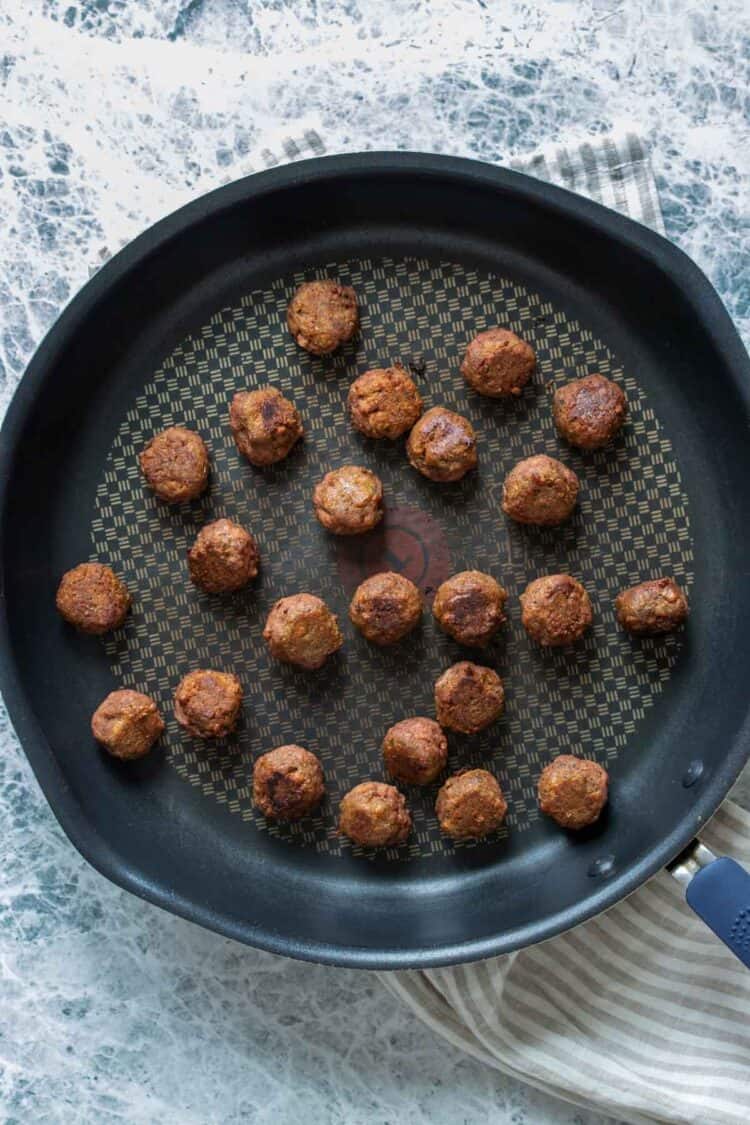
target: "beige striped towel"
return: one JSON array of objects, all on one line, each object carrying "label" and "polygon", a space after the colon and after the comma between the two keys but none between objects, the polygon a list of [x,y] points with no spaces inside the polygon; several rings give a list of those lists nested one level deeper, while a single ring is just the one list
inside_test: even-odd
[{"label": "beige striped towel", "polygon": [[[750,973],[688,909],[681,886],[664,871],[620,904],[565,935],[520,952],[466,966],[423,972],[382,973],[383,984],[404,1000],[433,1030],[479,1059],[545,1091],[628,1122],[676,1122],[694,1125],[746,1125],[750,1118]],[[750,814],[728,801],[701,835],[708,847],[750,866]]]},{"label": "beige striped towel", "polygon": [[[664,871],[623,902],[567,934],[523,951],[480,963],[440,970],[380,974],[385,986],[404,1000],[434,1031],[482,1061],[547,1092],[627,1122],[675,1122],[693,1125],[749,1125],[750,1113],[750,973],[690,911],[681,886]],[[662,231],[656,188],[644,148],[636,136],[615,140],[609,138],[575,149],[550,151],[516,167],[596,199]],[[713,850],[750,866],[750,813],[727,801],[700,837]]]}]

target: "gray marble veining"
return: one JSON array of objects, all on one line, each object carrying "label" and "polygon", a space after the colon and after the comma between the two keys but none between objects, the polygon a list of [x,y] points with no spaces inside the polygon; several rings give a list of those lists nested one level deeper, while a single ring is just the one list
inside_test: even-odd
[{"label": "gray marble veining", "polygon": [[[150,222],[206,188],[249,171],[253,150],[309,121],[324,133],[330,151],[398,147],[458,153],[500,162],[546,144],[630,125],[651,141],[668,232],[707,272],[750,342],[750,22],[746,0],[543,0],[533,3],[468,0],[108,0],[48,0],[34,8],[7,0],[0,5],[0,401],[5,405],[36,343],[64,303],[101,261]],[[241,947],[157,910],[115,889],[86,865],[62,837],[5,719],[0,726],[0,1114],[7,1122],[253,1122],[380,1123],[601,1125],[602,1119],[550,1099],[469,1059],[437,1040],[384,992],[372,975],[298,964]]]}]

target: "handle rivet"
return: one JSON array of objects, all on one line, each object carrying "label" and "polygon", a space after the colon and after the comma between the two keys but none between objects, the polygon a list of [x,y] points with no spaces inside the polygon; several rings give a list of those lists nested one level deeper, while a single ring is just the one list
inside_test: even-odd
[{"label": "handle rivet", "polygon": [[611,854],[601,857],[593,862],[588,869],[589,876],[594,877],[607,877],[613,873],[615,866],[615,856]]},{"label": "handle rivet", "polygon": [[689,766],[682,780],[683,787],[688,788],[692,787],[702,776],[705,768],[703,761],[696,759]]}]

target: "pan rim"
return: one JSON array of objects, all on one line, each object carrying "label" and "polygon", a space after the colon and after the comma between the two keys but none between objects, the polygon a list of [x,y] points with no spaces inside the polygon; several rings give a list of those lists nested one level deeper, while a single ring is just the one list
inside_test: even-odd
[{"label": "pan rim", "polygon": [[683,294],[726,363],[736,389],[750,411],[750,361],[727,311],[705,275],[679,248],[659,234],[592,201],[514,171],[462,158],[406,152],[370,152],[315,158],[250,175],[193,200],[144,231],[100,269],[67,304],[34,353],[10,403],[0,431],[0,687],[15,731],[45,796],[64,832],[86,860],[115,884],[182,917],[264,950],[315,962],[372,969],[423,968],[475,961],[544,941],[592,917],[631,894],[685,847],[720,805],[750,754],[750,715],[688,814],[642,860],[613,876],[597,894],[588,896],[586,908],[570,907],[538,922],[479,939],[435,947],[381,949],[303,942],[218,914],[202,903],[176,897],[167,887],[132,869],[97,832],[74,797],[29,704],[14,661],[5,598],[5,558],[3,548],[9,483],[29,414],[57,356],[84,326],[101,297],[145,260],[196,223],[236,205],[288,187],[352,176],[410,175],[481,185],[540,204],[563,220],[575,218],[604,237],[635,250],[646,264],[671,280]]}]

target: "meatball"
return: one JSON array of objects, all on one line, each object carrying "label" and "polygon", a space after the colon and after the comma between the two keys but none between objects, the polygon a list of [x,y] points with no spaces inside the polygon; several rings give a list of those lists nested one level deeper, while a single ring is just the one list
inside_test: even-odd
[{"label": "meatball", "polygon": [[493,669],[468,662],[459,662],[448,668],[437,680],[434,691],[437,719],[441,726],[462,733],[472,735],[480,732],[496,721],[503,712],[505,695],[502,680]]},{"label": "meatball", "polygon": [[268,616],[263,634],[272,656],[281,661],[309,670],[316,670],[324,664],[328,656],[340,649],[343,644],[343,638],[336,617],[321,599],[308,593],[302,593],[279,599],[272,608]]},{"label": "meatball", "polygon": [[253,801],[265,817],[281,821],[296,821],[312,812],[321,802],[325,794],[324,778],[321,763],[315,754],[298,745],[284,745],[262,755],[255,763],[253,774]]},{"label": "meatball", "polygon": [[369,531],[379,523],[383,516],[383,490],[381,480],[369,469],[348,465],[327,473],[315,487],[313,501],[315,513],[322,526],[331,533],[339,535],[356,535]]},{"label": "meatball", "polygon": [[466,769],[448,778],[437,794],[435,809],[441,831],[453,839],[481,838],[498,829],[504,820],[507,810],[507,805],[498,782],[493,775],[482,769]]},{"label": "meatball", "polygon": [[243,690],[239,680],[234,674],[210,670],[197,670],[187,674],[181,681],[175,692],[175,716],[179,724],[194,737],[205,739],[221,738],[231,734],[238,720],[243,696]]},{"label": "meatball", "polygon": [[608,772],[596,762],[565,754],[559,756],[543,769],[538,784],[538,797],[540,810],[551,817],[564,828],[580,829],[594,823],[599,817],[608,797]]},{"label": "meatball", "polygon": [[164,731],[165,725],[154,701],[147,695],[127,689],[113,691],[103,700],[92,716],[91,727],[93,736],[112,756],[125,760],[132,760],[145,756]]},{"label": "meatball", "polygon": [[230,425],[239,452],[253,465],[261,467],[277,463],[285,458],[303,435],[303,428],[300,416],[295,406],[276,389],[271,386],[255,390],[240,392],[234,395],[229,411]]},{"label": "meatball", "polygon": [[600,448],[610,442],[623,426],[627,411],[626,397],[618,385],[599,374],[593,374],[566,384],[555,391],[553,410],[555,423],[561,436],[574,446],[587,451]]},{"label": "meatball", "polygon": [[491,576],[474,569],[453,575],[438,588],[433,605],[433,613],[443,631],[461,644],[478,647],[485,646],[505,622],[504,609],[508,592]]},{"label": "meatball", "polygon": [[350,617],[353,623],[369,641],[384,646],[395,644],[418,625],[422,615],[423,601],[420,591],[409,579],[397,572],[376,573],[365,581],[356,589],[350,605]]},{"label": "meatball", "polygon": [[520,597],[522,612],[522,624],[531,638],[542,646],[563,646],[579,640],[592,623],[592,608],[589,596],[580,582],[565,573],[541,577],[531,582]]},{"label": "meatball", "polygon": [[446,737],[438,724],[429,718],[413,717],[398,722],[387,731],[383,743],[383,752],[386,769],[391,776],[405,784],[426,785],[434,781],[446,766],[448,747]]},{"label": "meatball", "polygon": [[547,526],[559,525],[570,517],[576,505],[579,487],[579,481],[575,473],[559,461],[541,453],[521,461],[508,473],[503,486],[502,508],[508,516],[520,523]]},{"label": "meatball", "polygon": [[534,374],[536,363],[536,356],[532,347],[512,332],[498,326],[478,334],[469,344],[460,370],[469,385],[478,393],[491,397],[518,396]]},{"label": "meatball", "polygon": [[620,624],[631,633],[638,635],[655,635],[668,633],[684,623],[688,615],[689,609],[687,597],[673,578],[663,577],[658,579],[647,581],[621,592],[617,597],[615,602],[617,618]]},{"label": "meatball", "polygon": [[63,575],[56,594],[56,608],[65,620],[82,632],[92,634],[102,634],[120,627],[124,622],[131,604],[130,594],[123,583],[108,566],[98,563],[82,563]]},{"label": "meatball", "polygon": [[243,528],[229,519],[220,519],[204,526],[200,531],[188,555],[189,572],[194,583],[209,593],[224,593],[239,590],[258,574],[259,552],[254,538]]},{"label": "meatball", "polygon": [[352,339],[358,331],[359,321],[357,298],[354,290],[331,279],[325,279],[304,283],[299,287],[290,301],[287,312],[288,327],[297,344],[307,351],[317,356],[327,355]]},{"label": "meatball", "polygon": [[412,820],[404,797],[394,786],[369,780],[354,787],[341,800],[339,830],[356,844],[366,847],[389,847],[404,843],[411,832]]},{"label": "meatball", "polygon": [[422,413],[423,403],[415,384],[401,364],[383,369],[374,369],[366,372],[352,383],[348,396],[348,406],[354,427],[370,439],[386,438],[395,440],[411,429]]},{"label": "meatball", "polygon": [[179,426],[166,429],[153,437],[139,455],[139,463],[148,485],[159,498],[170,503],[179,503],[195,499],[203,493],[207,487],[209,474],[209,458],[206,446],[202,438],[192,430]]},{"label": "meatball", "polygon": [[477,466],[476,434],[469,420],[442,407],[436,407],[427,411],[417,422],[410,433],[407,444],[407,455],[412,466],[429,479],[440,482],[456,482]]}]

